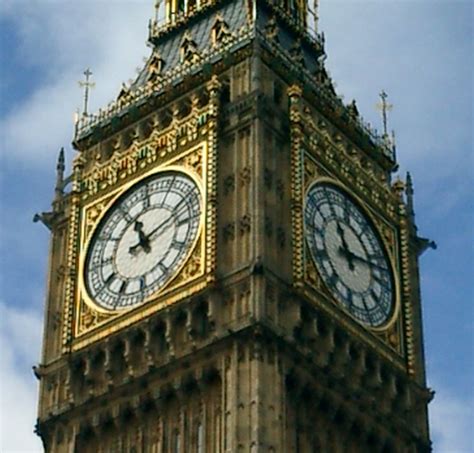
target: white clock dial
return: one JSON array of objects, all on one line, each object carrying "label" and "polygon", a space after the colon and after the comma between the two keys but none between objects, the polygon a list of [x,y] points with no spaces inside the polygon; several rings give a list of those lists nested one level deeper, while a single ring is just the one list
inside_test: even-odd
[{"label": "white clock dial", "polygon": [[90,297],[101,307],[113,310],[130,308],[142,303],[166,284],[174,276],[189,254],[198,235],[201,213],[201,196],[197,185],[189,176],[178,172],[157,173],[141,181],[125,192],[113,205],[102,220],[93,235],[87,252],[84,273],[85,284]]},{"label": "white clock dial", "polygon": [[344,192],[335,186],[323,183],[312,185],[308,192],[305,205],[305,224],[306,238],[310,252],[320,275],[335,298],[350,314],[360,322],[371,327],[378,327],[387,322],[393,312],[394,304],[393,278],[390,263],[377,233],[368,218]]}]

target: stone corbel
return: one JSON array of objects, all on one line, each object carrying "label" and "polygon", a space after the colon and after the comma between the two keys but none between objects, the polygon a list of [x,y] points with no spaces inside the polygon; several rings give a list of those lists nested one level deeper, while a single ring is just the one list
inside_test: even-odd
[{"label": "stone corbel", "polygon": [[204,378],[205,376],[204,368],[200,367],[196,369],[195,369],[193,373],[193,377],[194,377],[197,389],[202,393],[204,393],[207,384],[206,383]]},{"label": "stone corbel", "polygon": [[112,407],[109,414],[110,416],[111,421],[116,428],[119,428],[120,426],[121,407],[117,404]]},{"label": "stone corbel", "polygon": [[84,367],[83,375],[85,382],[86,386],[89,387],[89,390],[91,393],[93,385],[94,382],[92,374],[92,357],[90,352],[88,353],[84,354],[82,358],[83,359]]},{"label": "stone corbel", "polygon": [[145,336],[144,341],[144,353],[146,365],[148,370],[154,369],[155,365],[151,344],[152,338],[152,327],[150,319],[148,319],[143,330]]},{"label": "stone corbel", "polygon": [[219,296],[217,292],[214,291],[210,293],[210,294],[207,301],[207,311],[208,325],[210,332],[214,332],[216,327],[215,317],[216,309],[216,308],[221,301]]},{"label": "stone corbel", "polygon": [[172,335],[173,323],[171,317],[168,313],[165,317],[164,321],[165,323],[165,340],[170,358],[174,358],[175,354],[174,345],[173,346]]},{"label": "stone corbel", "polygon": [[191,344],[194,351],[196,348],[196,330],[194,327],[194,315],[193,311],[189,309],[189,305],[185,310],[186,316],[185,328],[191,342]]},{"label": "stone corbel", "polygon": [[131,341],[129,337],[125,337],[122,341],[123,341],[124,348],[123,353],[123,358],[128,378],[133,378],[134,374],[133,363],[132,365],[131,354]]},{"label": "stone corbel", "polygon": [[112,382],[112,365],[111,360],[112,362],[111,355],[112,355],[111,350],[111,343],[109,339],[106,339],[104,343],[104,372],[111,384]]}]

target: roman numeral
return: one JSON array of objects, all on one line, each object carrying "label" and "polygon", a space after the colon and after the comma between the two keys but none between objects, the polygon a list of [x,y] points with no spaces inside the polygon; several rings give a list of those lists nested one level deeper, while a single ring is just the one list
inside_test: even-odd
[{"label": "roman numeral", "polygon": [[116,274],[112,272],[107,278],[105,281],[105,285],[110,285],[114,280],[116,276]]},{"label": "roman numeral", "polygon": [[143,200],[144,208],[147,209],[150,205],[150,199],[149,188],[148,184],[145,184],[143,188]]},{"label": "roman numeral", "polygon": [[140,287],[140,291],[144,291],[144,290],[146,286],[146,281],[144,276],[140,277],[139,281]]},{"label": "roman numeral", "polygon": [[171,190],[171,189],[175,183],[175,181],[176,177],[174,175],[173,177],[167,188],[166,194],[165,195],[162,201],[163,206],[164,205],[169,194]]},{"label": "roman numeral", "polygon": [[167,274],[168,273],[168,269],[161,261],[159,264],[158,262],[158,267],[162,270],[164,274]]},{"label": "roman numeral", "polygon": [[198,214],[191,216],[184,219],[179,220],[176,225],[178,227],[179,227],[190,222],[192,220],[199,217],[200,215],[201,214]]},{"label": "roman numeral", "polygon": [[348,287],[347,292],[347,300],[349,304],[349,308],[350,310],[352,306],[353,308],[354,303],[353,302],[353,296],[352,292]]},{"label": "roman numeral", "polygon": [[170,246],[176,249],[181,249],[185,244],[185,242],[183,241],[173,240]]},{"label": "roman numeral", "polygon": [[[326,249],[317,249],[317,254],[321,259],[325,261],[329,260],[329,258],[328,253]],[[332,268],[332,263],[330,263],[331,265]]]},{"label": "roman numeral", "polygon": [[329,277],[328,282],[330,285],[335,286],[338,281],[338,277],[337,274],[334,273]]},{"label": "roman numeral", "polygon": [[119,290],[119,294],[124,294],[128,283],[125,279],[121,284]]},{"label": "roman numeral", "polygon": [[103,260],[100,260],[94,263],[93,264],[90,268],[90,272],[98,271],[97,270],[97,269],[106,265],[112,263],[113,259],[112,257],[109,257]]},{"label": "roman numeral", "polygon": [[361,296],[362,302],[363,303],[367,316],[367,317],[369,320],[370,325],[374,325],[374,320],[373,322],[372,314],[364,298],[362,297]]}]

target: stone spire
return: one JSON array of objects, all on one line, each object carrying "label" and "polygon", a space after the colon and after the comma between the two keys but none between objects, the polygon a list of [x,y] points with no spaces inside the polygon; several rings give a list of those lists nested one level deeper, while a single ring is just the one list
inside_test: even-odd
[{"label": "stone spire", "polygon": [[56,168],[56,182],[55,191],[56,199],[60,198],[63,194],[64,182],[65,160],[64,149],[62,146],[59,153]]},{"label": "stone spire", "polygon": [[405,189],[407,204],[407,211],[413,223],[414,223],[414,194],[413,183],[412,178],[410,172],[407,172],[406,177],[406,182]]}]

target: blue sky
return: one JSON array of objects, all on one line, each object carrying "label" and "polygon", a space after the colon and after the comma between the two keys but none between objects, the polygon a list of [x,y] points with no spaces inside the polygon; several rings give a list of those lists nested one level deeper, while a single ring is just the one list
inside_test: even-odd
[{"label": "blue sky", "polygon": [[[472,442],[474,397],[473,302],[474,253],[473,248],[473,190],[474,184],[473,116],[474,16],[472,2],[451,0],[380,0],[376,1],[320,0],[320,28],[326,34],[327,66],[337,85],[337,91],[348,103],[355,97],[361,114],[372,124],[380,128],[380,116],[374,107],[383,88],[394,106],[389,118],[389,127],[396,130],[401,175],[410,170],[414,178],[416,211],[420,235],[437,240],[439,250],[427,252],[421,259],[425,336],[429,385],[437,391],[430,408],[431,426],[435,452],[455,452],[474,451]],[[96,84],[91,96],[91,110],[96,110],[117,96],[122,82],[132,78],[150,51],[145,45],[148,20],[153,14],[153,0],[104,1],[42,0],[3,0],[0,4],[0,147],[1,151],[0,200],[2,212],[0,235],[1,276],[0,285],[0,451],[41,451],[40,443],[32,433],[36,412],[36,383],[30,367],[39,361],[49,233],[43,226],[30,222],[34,213],[48,210],[53,195],[55,162],[59,148],[65,146],[69,164],[74,154],[71,148],[74,110],[81,106],[82,94],[77,83],[86,67],[91,67]]]}]

